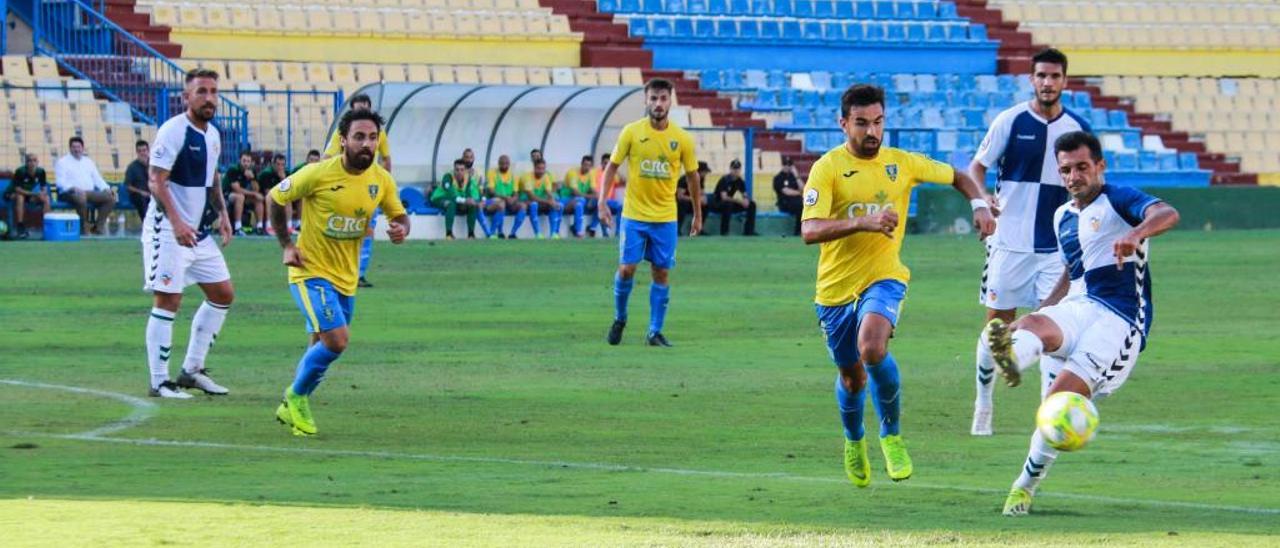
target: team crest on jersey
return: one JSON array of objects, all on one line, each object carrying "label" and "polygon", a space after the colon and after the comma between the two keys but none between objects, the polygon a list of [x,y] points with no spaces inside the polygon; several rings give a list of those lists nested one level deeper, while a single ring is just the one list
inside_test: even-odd
[{"label": "team crest on jersey", "polygon": [[161,276],[161,281],[163,285],[167,286],[171,284],[172,278],[171,274],[167,273],[163,273]]},{"label": "team crest on jersey", "polygon": [[898,174],[898,166],[895,164],[889,164],[885,166],[886,173],[891,182],[896,182]]},{"label": "team crest on jersey", "polygon": [[368,189],[369,195],[371,199],[376,199],[379,189],[379,185],[375,184],[370,184],[372,185],[368,185]]},{"label": "team crest on jersey", "polygon": [[1090,220],[1090,225],[1093,231],[1097,232],[1100,228],[1101,222],[1098,217],[1092,217]]},{"label": "team crest on jersey", "polygon": [[678,147],[678,141],[676,140],[670,140],[669,142],[669,146],[672,151],[676,151]]},{"label": "team crest on jersey", "polygon": [[816,204],[819,197],[819,193],[817,189],[813,188],[810,188],[805,191],[804,196],[804,202],[805,206],[812,206]]},{"label": "team crest on jersey", "polygon": [[280,192],[287,192],[291,187],[291,178],[286,178],[280,183],[278,187]]}]

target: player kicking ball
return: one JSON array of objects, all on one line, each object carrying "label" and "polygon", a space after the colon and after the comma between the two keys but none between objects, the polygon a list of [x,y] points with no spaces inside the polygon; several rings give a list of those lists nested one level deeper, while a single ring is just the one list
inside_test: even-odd
[{"label": "player kicking ball", "polygon": [[[301,437],[317,434],[317,427],[309,405],[309,397],[318,386],[330,365],[340,357],[347,347],[359,275],[360,249],[376,209],[381,208],[390,220],[387,233],[392,243],[401,244],[409,233],[410,221],[398,196],[397,185],[388,171],[374,164],[374,152],[384,120],[371,110],[351,110],[343,115],[338,126],[342,149],[341,155],[310,165],[281,182],[271,191],[270,218],[283,252],[283,263],[288,266],[288,279],[295,302],[301,310],[311,337],[311,345],[298,364],[294,382],[284,391],[284,400],[276,411],[276,418]],[[285,205],[302,200],[303,229],[296,245],[287,229],[288,220]]]},{"label": "player kicking ball", "polygon": [[995,219],[986,192],[965,174],[919,154],[883,146],[885,114],[883,89],[869,85],[854,85],[842,95],[839,123],[848,141],[827,152],[814,164],[803,194],[802,236],[806,244],[821,243],[817,275],[816,312],[832,359],[839,371],[835,381],[835,392],[845,436],[844,465],[848,478],[857,487],[868,487],[872,478],[862,422],[869,376],[873,403],[880,420],[880,442],[890,479],[900,482],[912,476],[913,466],[900,432],[900,387],[898,365],[887,349],[904,300],[910,275],[899,256],[906,225],[899,222],[899,212],[908,212],[912,189],[923,181],[951,185],[971,201],[975,228],[983,239],[995,230]]},{"label": "player kicking ball", "polygon": [[[1165,232],[1178,224],[1179,214],[1173,207],[1136,189],[1105,184],[1101,144],[1095,137],[1081,131],[1059,136],[1054,146],[1060,174],[1072,200],[1060,207],[1053,218],[1057,241],[1065,271],[1043,308],[1008,325],[998,318],[990,321],[983,336],[1001,375],[1016,387],[1022,371],[1037,361],[1051,360],[1061,371],[1047,391],[1048,395],[1070,391],[1094,400],[1111,394],[1125,382],[1145,345],[1152,321],[1151,282],[1147,264],[1147,239]],[[1032,435],[1029,455],[1006,500],[1002,513],[1008,517],[1028,514],[1035,491],[1059,453],[1037,431]]]}]

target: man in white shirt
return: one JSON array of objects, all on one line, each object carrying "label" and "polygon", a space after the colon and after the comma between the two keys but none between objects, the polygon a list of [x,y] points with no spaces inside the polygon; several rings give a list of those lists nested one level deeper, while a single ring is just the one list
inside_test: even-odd
[{"label": "man in white shirt", "polygon": [[[72,136],[69,141],[70,153],[55,162],[55,175],[59,198],[73,205],[81,221],[81,235],[88,234],[92,220],[96,219],[96,223],[92,223],[94,234],[103,234],[117,200],[111,188],[102,177],[95,163],[84,154],[84,141],[78,136]],[[96,213],[95,217],[90,217],[90,206]]]}]

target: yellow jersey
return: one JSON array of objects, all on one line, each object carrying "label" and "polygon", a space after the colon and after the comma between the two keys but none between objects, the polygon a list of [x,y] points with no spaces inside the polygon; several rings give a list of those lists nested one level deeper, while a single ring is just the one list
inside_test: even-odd
[{"label": "yellow jersey", "polygon": [[646,222],[672,222],[677,220],[677,210],[675,197],[677,182],[683,172],[688,173],[695,172],[698,166],[695,154],[694,142],[689,133],[670,122],[665,130],[655,130],[646,118],[631,123],[624,127],[609,160],[619,166],[625,159],[629,166],[622,216],[630,219]]},{"label": "yellow jersey", "polygon": [[900,259],[900,249],[905,232],[911,192],[916,185],[923,182],[953,184],[954,168],[918,154],[883,146],[875,159],[859,159],[842,144],[824,154],[812,167],[803,195],[804,205],[802,219],[842,219],[860,217],[891,209],[899,214],[899,222],[891,239],[880,233],[861,232],[820,244],[815,303],[826,306],[838,306],[852,302],[870,285],[881,280],[909,281],[910,273]]},{"label": "yellow jersey", "polygon": [[582,174],[580,168],[572,168],[565,173],[564,182],[565,189],[571,188],[576,190],[583,195],[587,195],[595,192],[595,180],[597,176],[594,168],[586,174]]},{"label": "yellow jersey", "polygon": [[552,198],[555,190],[555,181],[549,172],[545,172],[541,178],[536,178],[531,171],[522,176],[520,182],[521,199],[527,199],[532,196],[542,199],[547,199]]},{"label": "yellow jersey", "polygon": [[509,169],[505,174],[500,173],[496,167],[487,171],[487,182],[489,190],[493,192],[495,196],[502,197],[510,197],[515,196],[517,191],[516,177],[515,172]]},{"label": "yellow jersey", "polygon": [[[328,143],[323,153],[325,157],[341,156],[343,152],[341,144],[341,137],[339,131],[335,128]],[[375,163],[380,164],[382,158],[390,158],[391,154],[389,149],[388,138],[384,130],[380,130],[378,144],[375,150]]]},{"label": "yellow jersey", "polygon": [[351,175],[344,169],[341,155],[306,166],[271,189],[270,196],[275,202],[282,205],[300,200],[302,225],[297,244],[305,259],[302,267],[288,267],[288,279],[291,284],[314,278],[322,278],[331,282],[337,291],[345,295],[354,295],[357,289],[359,252],[370,221],[380,206],[388,219],[399,217],[406,212],[398,196],[398,188],[391,174],[375,163],[360,175]]}]

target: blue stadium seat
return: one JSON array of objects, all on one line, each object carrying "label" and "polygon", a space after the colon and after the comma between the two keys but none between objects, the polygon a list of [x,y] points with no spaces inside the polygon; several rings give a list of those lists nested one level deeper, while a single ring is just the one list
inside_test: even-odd
[{"label": "blue stadium seat", "polygon": [[930,128],[940,128],[944,126],[944,117],[941,109],[936,107],[927,107],[922,110],[921,115],[922,126]]},{"label": "blue stadium seat", "polygon": [[788,89],[779,90],[778,101],[780,107],[795,107],[798,103],[796,96],[796,90]]},{"label": "blue stadium seat", "polygon": [[712,15],[725,15],[730,13],[729,8],[729,3],[725,0],[708,0],[708,13]]},{"label": "blue stadium seat", "polygon": [[767,74],[767,82],[769,87],[774,88],[788,88],[790,83],[786,72],[779,70],[770,70]]},{"label": "blue stadium seat", "polygon": [[956,146],[958,150],[970,151],[975,149],[980,139],[975,139],[974,137],[975,133],[971,131],[959,131],[957,134],[957,141]]},{"label": "blue stadium seat", "polygon": [[765,13],[765,15],[780,16],[789,16],[792,14],[793,10],[792,0],[774,0],[771,9]]},{"label": "blue stadium seat", "polygon": [[822,105],[826,108],[833,111],[838,111],[841,105],[841,99],[844,89],[829,89],[822,92]]},{"label": "blue stadium seat", "polygon": [[1104,149],[1103,151],[1104,161],[1106,162],[1108,169],[1118,169],[1117,166],[1116,152],[1112,150]]},{"label": "blue stadium seat", "polygon": [[1183,152],[1178,155],[1178,163],[1181,170],[1199,170],[1198,157],[1195,152]]},{"label": "blue stadium seat", "polygon": [[809,109],[801,108],[797,108],[792,111],[792,125],[799,127],[808,127],[813,125],[813,113]]},{"label": "blue stadium seat", "polygon": [[770,3],[770,0],[750,0],[750,7],[748,13],[754,15],[772,15],[773,9]]},{"label": "blue stadium seat", "polygon": [[923,19],[928,19],[930,20],[938,18],[938,8],[936,3],[932,1],[924,1],[926,2],[921,2],[916,5],[916,13],[918,18]]},{"label": "blue stadium seat", "polygon": [[1099,129],[1108,128],[1110,127],[1108,122],[1106,110],[1102,109],[1095,109],[1091,111],[1089,120],[1091,125],[1095,131]]},{"label": "blue stadium seat", "polygon": [[723,72],[721,76],[722,85],[724,89],[742,89],[746,88],[743,80],[743,76],[741,72],[737,70],[730,69]]},{"label": "blue stadium seat", "polygon": [[662,0],[641,0],[641,11],[650,14],[660,14],[664,12]]},{"label": "blue stadium seat", "polygon": [[856,21],[847,21],[843,23],[844,27],[843,32],[845,39],[850,42],[860,42],[864,39],[863,28],[863,23]]},{"label": "blue stadium seat", "polygon": [[947,40],[954,42],[963,42],[967,40],[967,26],[963,24],[949,23],[945,25]]},{"label": "blue stadium seat", "polygon": [[650,20],[650,36],[657,37],[669,37],[673,35],[672,23],[672,19],[668,17],[657,17]]},{"label": "blue stadium seat", "polygon": [[925,28],[926,32],[926,40],[930,42],[941,42],[947,40],[947,34],[946,33],[947,25],[928,23]]},{"label": "blue stadium seat", "polygon": [[1173,151],[1162,151],[1157,153],[1158,169],[1160,171],[1170,172],[1179,170],[1178,154]]},{"label": "blue stadium seat", "polygon": [[926,32],[925,28],[922,24],[914,22],[907,22],[902,25],[905,29],[907,40],[913,43],[919,43],[926,40]]},{"label": "blue stadium seat", "polygon": [[618,6],[619,6],[618,10],[623,13],[638,13],[641,11],[640,4],[640,0],[620,0]]},{"label": "blue stadium seat", "polygon": [[760,37],[762,38],[774,40],[781,39],[782,35],[781,26],[777,20],[771,19],[766,19],[761,21],[760,26]]},{"label": "blue stadium seat", "polygon": [[1158,171],[1160,168],[1158,155],[1155,151],[1143,150],[1138,153],[1139,159],[1139,169],[1142,171]]},{"label": "blue stadium seat", "polygon": [[[792,8],[792,15],[798,18],[813,18],[815,8],[812,0],[791,0]],[[782,5],[786,5],[787,0],[775,0],[775,11]]]},{"label": "blue stadium seat", "polygon": [[856,3],[856,16],[860,19],[874,19],[876,16],[875,3],[870,0],[858,0]]},{"label": "blue stadium seat", "polygon": [[743,75],[743,86],[747,88],[756,89],[762,89],[771,87],[768,82],[766,72],[759,70],[746,70]]},{"label": "blue stadium seat", "polygon": [[987,30],[984,25],[970,25],[969,30],[969,40],[977,42],[986,41],[988,40]]},{"label": "blue stadium seat", "polygon": [[[934,93],[938,92],[937,79],[936,75],[930,74],[921,74],[916,75],[917,89],[922,92]],[[930,101],[934,103],[940,103],[945,102],[945,97],[941,96],[931,97]]]},{"label": "blue stadium seat", "polygon": [[943,121],[944,127],[953,128],[965,127],[964,118],[964,110],[960,108],[944,108],[942,111]]},{"label": "blue stadium seat", "polygon": [[715,35],[720,38],[735,38],[738,36],[737,21],[732,19],[720,19],[716,21],[716,26]]},{"label": "blue stadium seat", "polygon": [[[842,92],[856,82],[854,75],[847,73],[834,73],[832,76],[832,88]],[[853,40],[850,33],[854,31],[858,32],[860,38],[861,28],[861,24],[857,23],[846,23],[845,33],[848,40]]]},{"label": "blue stadium seat", "polygon": [[752,0],[729,0],[729,4],[728,13],[731,15],[747,15],[752,13],[752,6],[753,4]]},{"label": "blue stadium seat", "polygon": [[1135,131],[1128,131],[1121,133],[1122,138],[1126,148],[1134,150],[1138,150],[1142,148],[1141,143],[1141,135]]},{"label": "blue stadium seat", "polygon": [[855,6],[854,2],[847,0],[835,0],[832,4],[834,8],[834,12],[831,17],[844,20],[855,18]]},{"label": "blue stadium seat", "polygon": [[907,39],[906,35],[907,31],[903,22],[892,21],[885,24],[885,40],[892,42],[901,42]]},{"label": "blue stadium seat", "polygon": [[1112,127],[1119,128],[1124,128],[1129,127],[1127,116],[1127,113],[1121,110],[1112,110],[1108,112],[1108,119]]},{"label": "blue stadium seat", "polygon": [[[738,35],[742,38],[758,38],[760,35],[760,30],[761,20],[757,19],[743,19],[738,22]],[[770,23],[774,22],[771,20],[766,20],[766,22]]]},{"label": "blue stadium seat", "polygon": [[663,13],[674,14],[683,14],[688,12],[689,10],[685,0],[662,0],[663,8]]},{"label": "blue stadium seat", "polygon": [[629,20],[629,31],[631,36],[636,37],[644,37],[649,35],[648,19],[641,17],[634,17]]},{"label": "blue stadium seat", "polygon": [[949,153],[957,150],[957,145],[958,135],[956,131],[946,130],[936,132],[936,138],[935,149],[939,152]]},{"label": "blue stadium seat", "polygon": [[[828,19],[836,17],[836,3],[831,0],[814,0],[814,15],[818,18]],[[848,4],[848,0],[836,0],[842,4]]]},{"label": "blue stadium seat", "polygon": [[815,152],[825,149],[826,141],[825,134],[813,132],[809,132],[804,135],[805,146],[806,150]]},{"label": "blue stadium seat", "polygon": [[698,14],[709,14],[710,12],[709,6],[707,0],[688,0],[686,11],[687,13]]},{"label": "blue stadium seat", "polygon": [[700,72],[699,78],[700,82],[700,87],[711,90],[720,89],[725,89],[722,80],[721,71],[713,69],[705,69]]},{"label": "blue stadium seat", "polygon": [[892,6],[892,17],[898,19],[915,19],[916,15],[915,2],[911,1],[901,1],[893,3],[885,2],[880,5],[883,7],[887,7]]},{"label": "blue stadium seat", "polygon": [[613,13],[619,11],[619,0],[598,0],[597,9],[602,13]]},{"label": "blue stadium seat", "polygon": [[788,20],[783,20],[782,25],[782,36],[784,40],[794,41],[798,41],[802,39],[802,33],[800,23],[793,19]]},{"label": "blue stadium seat", "polygon": [[[824,71],[815,71],[810,73],[810,77],[815,87],[819,89],[828,90],[832,88],[832,76],[830,72]],[[842,25],[839,23],[827,23],[830,25]]]},{"label": "blue stadium seat", "polygon": [[693,23],[693,35],[698,38],[709,39],[716,36],[715,19],[703,17],[705,18],[696,18]]},{"label": "blue stadium seat", "polygon": [[1075,108],[1088,109],[1092,108],[1092,104],[1091,95],[1086,92],[1080,92],[1075,95]]},{"label": "blue stadium seat", "polygon": [[821,23],[817,21],[811,20],[805,22],[802,27],[803,31],[804,40],[815,41],[823,39],[823,32]]},{"label": "blue stadium seat", "polygon": [[693,26],[694,18],[684,17],[675,17],[673,23],[673,35],[682,38],[689,38],[694,36],[694,31]]},{"label": "blue stadium seat", "polygon": [[802,107],[809,109],[817,109],[822,107],[822,96],[820,92],[813,90],[802,90],[801,95]]},{"label": "blue stadium seat", "polygon": [[1130,151],[1121,151],[1119,152],[1115,152],[1115,167],[1117,171],[1137,171],[1139,167],[1138,157],[1137,153]]},{"label": "blue stadium seat", "polygon": [[864,40],[869,41],[884,41],[886,35],[885,26],[883,23],[876,21],[873,21],[864,23]]},{"label": "blue stadium seat", "polygon": [[407,186],[400,189],[399,197],[406,210],[408,210],[410,213],[419,214],[419,211],[425,207],[426,201],[424,193],[419,189],[415,187],[409,187]]},{"label": "blue stadium seat", "polygon": [[822,23],[822,29],[823,39],[827,41],[839,42],[844,40],[844,32],[843,34],[844,23],[839,21],[827,21]]},{"label": "blue stadium seat", "polygon": [[956,19],[959,17],[955,3],[952,1],[944,1],[938,7],[937,17],[941,19]]}]

